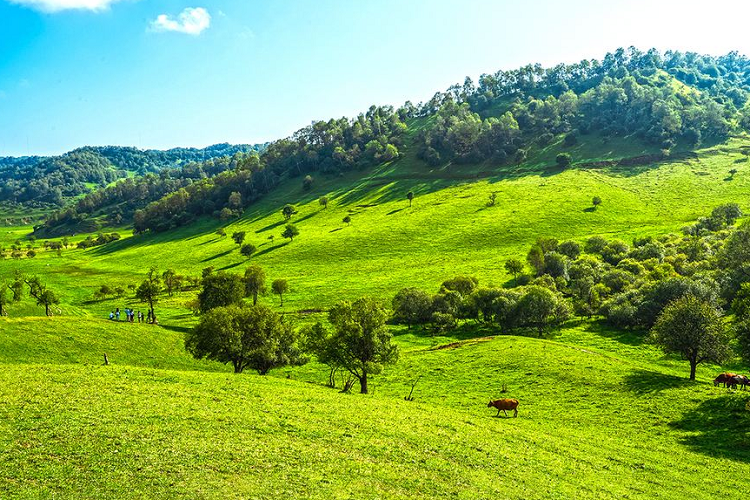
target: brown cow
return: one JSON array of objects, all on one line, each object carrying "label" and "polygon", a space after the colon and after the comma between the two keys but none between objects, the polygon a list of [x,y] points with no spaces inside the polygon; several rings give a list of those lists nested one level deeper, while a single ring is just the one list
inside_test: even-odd
[{"label": "brown cow", "polygon": [[725,387],[728,387],[734,377],[738,375],[729,372],[725,372],[717,376],[714,380],[714,385],[717,386],[723,383]]},{"label": "brown cow", "polygon": [[487,406],[497,408],[498,412],[496,416],[499,416],[500,411],[503,411],[507,417],[507,410],[514,410],[514,417],[517,417],[518,412],[517,408],[519,404],[519,401],[515,399],[499,399],[501,400],[490,401]]}]

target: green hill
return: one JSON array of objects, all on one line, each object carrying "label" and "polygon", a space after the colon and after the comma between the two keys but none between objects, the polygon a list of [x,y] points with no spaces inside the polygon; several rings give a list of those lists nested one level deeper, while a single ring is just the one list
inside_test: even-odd
[{"label": "green hill", "polygon": [[[115,308],[147,311],[134,292],[152,266],[198,282],[205,268],[242,274],[251,263],[262,267],[270,280],[285,278],[291,286],[283,301],[268,292],[259,298],[297,328],[326,319],[325,312],[337,302],[370,295],[387,303],[405,286],[436,294],[445,280],[461,274],[478,278],[480,286],[508,292],[519,283],[504,268],[509,258],[522,260],[541,237],[583,243],[593,235],[628,244],[644,237],[658,257],[638,256],[638,245],[607,261],[601,251],[563,259],[565,266],[587,261],[601,267],[591,282],[609,300],[641,300],[651,285],[672,280],[699,284],[732,326],[732,302],[742,281],[721,260],[726,243],[745,229],[708,218],[683,235],[682,230],[727,202],[749,211],[750,171],[744,59],[684,57],[677,52],[655,62],[652,53],[619,52],[593,67],[522,68],[449,89],[420,106],[374,107],[356,118],[318,122],[254,155],[192,165],[170,175],[135,177],[93,192],[49,217],[45,234],[13,210],[0,233],[0,286],[11,284],[16,272],[38,276],[60,299],[50,319],[29,295],[7,305],[8,318],[0,318],[0,498],[263,498],[286,495],[305,498],[744,498],[750,463],[750,395],[710,384],[720,370],[748,371],[738,356],[721,365],[700,364],[695,382],[687,380],[688,364],[647,343],[647,331],[613,328],[603,307],[571,317],[544,335],[523,326],[509,330],[467,314],[453,330],[391,325],[400,360],[371,379],[371,395],[343,394],[325,386],[330,370],[316,362],[274,370],[267,376],[231,374],[229,366],[195,360],[184,350],[184,336],[196,323],[196,285],[161,293],[155,306],[159,326],[107,320]],[[580,278],[552,275],[526,265],[522,280],[538,282],[572,305]],[[520,399],[519,418],[497,417],[486,401],[504,396]],[[122,238],[92,247],[84,223],[92,222]],[[257,251],[248,259],[231,237],[239,231]],[[288,222],[300,230],[293,240],[281,236]],[[294,213],[286,220],[281,210],[291,203]],[[629,258],[632,274],[619,264]]]}]

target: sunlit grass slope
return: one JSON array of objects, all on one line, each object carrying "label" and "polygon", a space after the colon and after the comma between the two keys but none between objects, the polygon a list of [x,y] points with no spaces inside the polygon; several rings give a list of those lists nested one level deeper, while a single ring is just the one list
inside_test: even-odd
[{"label": "sunlit grass slope", "polygon": [[[388,297],[404,286],[412,285],[433,290],[446,278],[462,272],[478,276],[483,284],[501,284],[508,279],[502,265],[507,258],[523,256],[531,243],[539,236],[582,239],[594,234],[627,240],[638,235],[655,235],[674,231],[723,202],[737,202],[744,207],[750,188],[750,165],[739,149],[745,143],[738,139],[724,145],[697,152],[697,158],[670,160],[638,167],[576,168],[561,173],[552,167],[540,172],[531,164],[479,178],[469,171],[487,167],[448,167],[434,171],[409,156],[375,172],[338,177],[316,176],[312,192],[303,192],[300,179],[293,179],[246,211],[242,218],[226,226],[226,232],[247,231],[247,241],[259,247],[258,253],[249,260],[242,257],[232,239],[214,234],[219,222],[208,220],[166,233],[131,237],[96,249],[63,251],[62,258],[45,251],[32,260],[0,261],[0,272],[8,273],[17,268],[44,274],[50,285],[58,287],[64,303],[105,315],[111,304],[84,304],[101,283],[124,286],[138,282],[151,265],[196,275],[205,267],[242,272],[247,264],[256,263],[265,268],[270,278],[287,278],[293,291],[284,299],[287,310],[327,307],[340,298],[367,294]],[[284,224],[280,209],[289,202],[299,210],[292,220],[302,233],[291,242],[280,237]],[[581,158],[591,160],[616,154],[599,146],[578,150]],[[5,228],[0,234],[7,244],[19,233]],[[600,195],[604,203],[596,210],[591,210],[591,198]],[[328,210],[318,204],[319,195],[332,198]],[[417,194],[411,208],[404,195],[411,189]],[[496,206],[487,207],[490,193],[497,193]],[[351,225],[341,222],[346,215],[352,217]],[[179,298],[173,301],[177,307],[183,306]],[[727,172],[734,168],[738,171],[733,177]]]},{"label": "sunlit grass slope", "polygon": [[[569,330],[554,342],[512,336],[463,341],[455,338],[432,339],[403,331],[397,338],[403,352],[401,362],[374,380],[374,395],[344,395],[320,385],[326,370],[315,365],[279,371],[274,376],[149,369],[122,365],[0,364],[0,496],[4,498],[332,498],[744,498],[750,464],[748,395],[729,393],[708,383],[710,368],[702,370],[698,384],[685,380],[683,366],[667,360],[632,336],[621,337],[586,325]],[[503,395],[521,400],[519,418],[495,418],[485,401]],[[403,401],[412,380],[420,375],[412,402]],[[435,348],[456,342],[451,348]]]}]

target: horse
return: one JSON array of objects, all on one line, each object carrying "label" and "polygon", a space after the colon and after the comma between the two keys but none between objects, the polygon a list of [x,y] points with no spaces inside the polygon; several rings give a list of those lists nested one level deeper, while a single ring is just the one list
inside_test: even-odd
[{"label": "horse", "polygon": [[487,406],[497,408],[498,412],[496,416],[500,417],[499,416],[500,411],[503,411],[507,417],[507,410],[514,410],[514,417],[517,417],[518,413],[518,409],[519,401],[515,399],[501,399],[494,401],[490,400]]}]

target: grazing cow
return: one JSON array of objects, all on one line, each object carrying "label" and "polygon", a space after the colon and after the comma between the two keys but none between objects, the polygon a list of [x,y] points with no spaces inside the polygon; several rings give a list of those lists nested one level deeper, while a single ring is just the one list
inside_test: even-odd
[{"label": "grazing cow", "polygon": [[727,383],[727,387],[731,388],[735,388],[739,385],[744,390],[746,386],[750,385],[750,379],[743,375],[734,375]]},{"label": "grazing cow", "polygon": [[717,376],[714,380],[714,385],[717,386],[723,383],[725,387],[729,387],[730,381],[731,383],[732,378],[736,376],[736,374],[727,372],[726,372]]},{"label": "grazing cow", "polygon": [[499,399],[501,400],[490,401],[487,406],[497,408],[498,412],[496,416],[499,416],[500,411],[503,411],[507,417],[507,410],[514,410],[514,417],[517,417],[518,412],[517,408],[519,404],[519,401],[515,399]]}]

